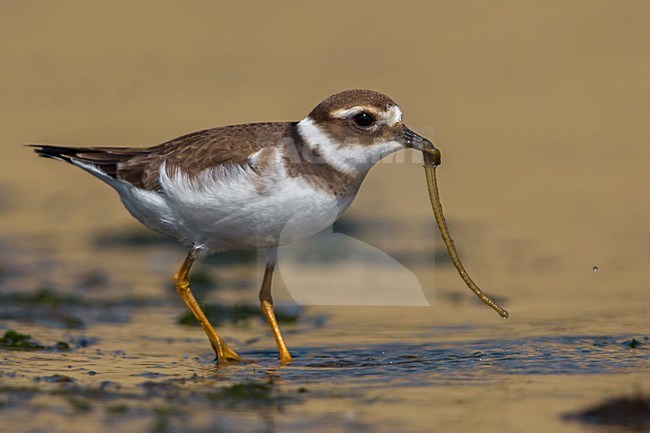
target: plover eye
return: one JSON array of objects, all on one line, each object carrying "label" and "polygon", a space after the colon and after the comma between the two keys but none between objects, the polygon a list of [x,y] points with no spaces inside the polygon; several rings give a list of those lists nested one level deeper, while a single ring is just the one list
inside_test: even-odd
[{"label": "plover eye", "polygon": [[365,128],[369,127],[373,125],[375,121],[375,118],[370,114],[366,112],[362,112],[354,116],[353,119],[354,123],[359,126]]}]

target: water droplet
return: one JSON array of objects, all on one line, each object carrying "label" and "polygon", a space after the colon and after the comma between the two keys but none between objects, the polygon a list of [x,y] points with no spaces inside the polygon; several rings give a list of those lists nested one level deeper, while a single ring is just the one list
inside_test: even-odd
[{"label": "water droplet", "polygon": [[593,268],[593,272],[598,272],[599,270],[598,266],[594,266]]}]

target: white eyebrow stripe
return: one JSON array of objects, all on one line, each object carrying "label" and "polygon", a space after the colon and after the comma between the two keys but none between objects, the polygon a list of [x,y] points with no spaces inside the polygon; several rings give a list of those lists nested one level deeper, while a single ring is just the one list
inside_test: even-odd
[{"label": "white eyebrow stripe", "polygon": [[375,115],[380,124],[389,125],[393,125],[402,121],[402,113],[399,107],[395,105],[391,105],[385,111],[376,109],[375,107],[367,106],[356,106],[345,109],[339,109],[332,111],[331,115],[335,118],[343,119],[362,112],[369,112]]},{"label": "white eyebrow stripe", "polygon": [[360,113],[365,111],[370,112],[374,114],[378,117],[382,117],[382,112],[373,107],[365,106],[355,106],[350,108],[344,109],[339,109],[332,111],[331,115],[336,118],[340,118],[341,119],[349,117],[352,115]]}]

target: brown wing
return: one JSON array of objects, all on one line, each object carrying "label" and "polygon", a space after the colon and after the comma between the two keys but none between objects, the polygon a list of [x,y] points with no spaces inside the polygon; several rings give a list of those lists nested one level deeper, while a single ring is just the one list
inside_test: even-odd
[{"label": "brown wing", "polygon": [[80,148],[44,145],[34,145],[35,152],[41,156],[63,160],[74,164],[76,161],[93,165],[110,177],[128,182],[139,188],[150,190],[159,190],[158,178],[160,165],[164,162],[170,173],[179,168],[191,177],[206,169],[223,164],[246,164],[250,155],[265,147],[277,145],[290,136],[289,131],[290,123],[275,122],[237,125],[216,128],[194,132],[153,147],[147,148],[88,147]]}]

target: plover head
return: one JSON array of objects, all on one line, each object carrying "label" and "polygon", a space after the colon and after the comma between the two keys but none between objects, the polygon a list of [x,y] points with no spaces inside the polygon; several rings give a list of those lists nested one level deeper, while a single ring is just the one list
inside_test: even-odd
[{"label": "plover head", "polygon": [[344,91],[329,97],[315,107],[308,116],[298,123],[299,130],[313,156],[345,172],[366,172],[382,158],[398,150],[409,148],[421,149],[429,141],[408,129],[402,121],[402,112],[398,105],[386,95],[370,90],[357,90]]}]

